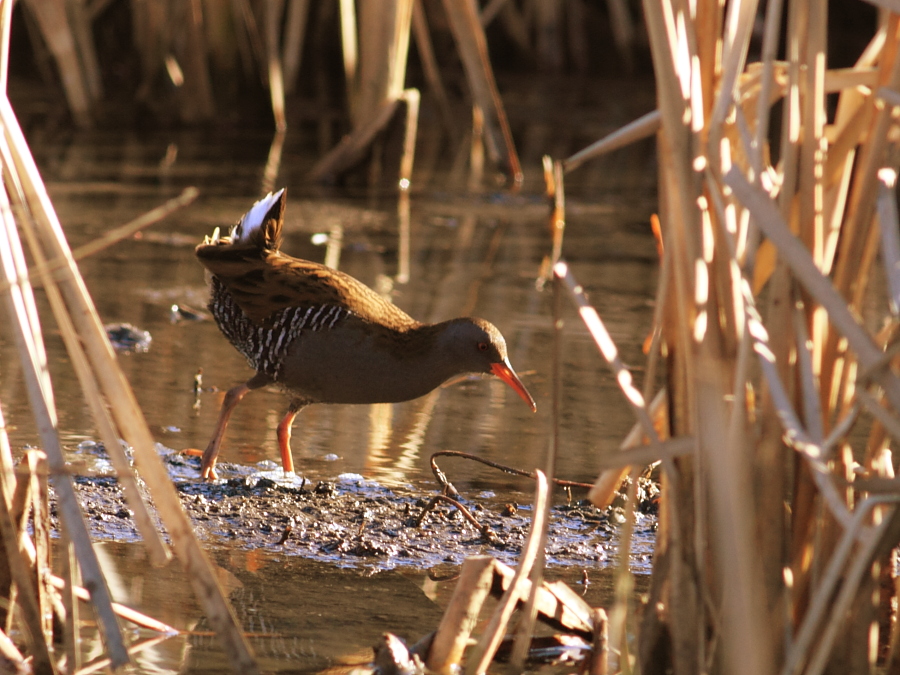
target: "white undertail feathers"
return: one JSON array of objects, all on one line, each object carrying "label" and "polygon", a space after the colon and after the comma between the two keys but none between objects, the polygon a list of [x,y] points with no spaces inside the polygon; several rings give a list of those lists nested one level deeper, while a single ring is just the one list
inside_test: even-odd
[{"label": "white undertail feathers", "polygon": [[[256,202],[241,219],[240,223],[232,228],[230,235],[231,243],[238,243],[247,241],[253,233],[261,226],[266,215],[284,192],[284,188],[274,193],[270,193]],[[204,236],[204,245],[220,243],[220,228],[216,227],[212,235]]]},{"label": "white undertail feathers", "polygon": [[247,213],[242,218],[240,222],[234,229],[232,233],[232,239],[233,243],[237,243],[247,241],[254,232],[261,226],[266,215],[281,196],[285,189],[283,188],[275,193],[270,193],[255,203]]}]

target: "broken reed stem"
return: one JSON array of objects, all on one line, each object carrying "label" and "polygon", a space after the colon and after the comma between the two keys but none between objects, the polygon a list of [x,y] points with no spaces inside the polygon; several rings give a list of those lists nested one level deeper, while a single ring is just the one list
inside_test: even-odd
[{"label": "broken reed stem", "polygon": [[592,654],[590,664],[589,675],[606,675],[610,672],[609,661],[609,624],[606,612],[603,608],[596,608],[594,611],[594,637]]},{"label": "broken reed stem", "polygon": [[[131,645],[128,650],[129,655],[133,656],[171,638],[171,635],[150,637],[136,642]],[[110,658],[100,658],[75,671],[72,671],[73,675],[90,675],[102,670],[108,670],[111,666]]]},{"label": "broken reed stem", "polygon": [[428,653],[426,665],[429,671],[436,672],[442,675],[451,675],[456,673],[468,643],[469,637],[477,622],[478,616],[484,601],[491,589],[494,573],[494,559],[490,556],[473,556],[464,560],[452,597],[437,629]]},{"label": "broken reed stem", "polygon": [[546,503],[548,494],[547,481],[543,473],[536,471],[535,498],[532,512],[533,516],[527,539],[523,547],[514,579],[495,610],[485,630],[468,659],[465,670],[467,675],[480,675],[486,672],[501,642],[511,615],[517,604],[527,590],[524,584],[528,578],[535,560],[540,552],[540,534],[545,526]]},{"label": "broken reed stem", "polygon": [[[118,616],[131,622],[140,627],[170,635],[179,634],[181,631],[167,624],[119,603],[113,602],[111,606]],[[83,601],[90,601],[90,594],[88,590],[78,585],[73,583],[71,587],[71,592],[73,597]],[[66,589],[70,583],[65,579],[52,575],[47,575],[46,580],[50,585],[60,590]]]},{"label": "broken reed stem", "polygon": [[659,110],[654,110],[609,134],[596,142],[572,155],[563,161],[563,167],[566,172],[571,172],[582,166],[586,162],[602,155],[627,146],[638,141],[654,136],[659,131],[661,124],[661,116]]}]

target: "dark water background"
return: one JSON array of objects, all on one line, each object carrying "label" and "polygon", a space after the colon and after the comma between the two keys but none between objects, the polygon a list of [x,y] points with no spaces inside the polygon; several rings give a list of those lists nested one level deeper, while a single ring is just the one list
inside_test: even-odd
[{"label": "dark water background", "polygon": [[[315,128],[289,131],[274,187],[288,187],[285,252],[318,261],[324,260],[323,235],[340,234],[340,268],[370,285],[390,291],[395,302],[415,318],[432,322],[456,316],[466,308],[498,325],[508,341],[511,361],[538,404],[536,415],[499,380],[470,380],[409,403],[373,406],[313,406],[300,413],[294,426],[293,453],[298,472],[314,480],[349,472],[387,483],[433,485],[427,458],[435,450],[462,450],[527,469],[543,466],[550,438],[551,292],[536,287],[540,264],[551,249],[539,156],[566,157],[652,107],[647,84],[558,83],[558,89],[518,87],[505,96],[526,175],[523,191],[513,195],[499,185],[473,193],[466,189],[463,143],[440,143],[423,123],[412,193],[410,280],[399,284],[396,192],[390,188],[312,186],[304,176],[323,151]],[[120,359],[158,442],[175,449],[203,448],[210,438],[223,392],[253,374],[212,322],[171,321],[172,304],[205,307],[205,277],[192,248],[216,227],[228,228],[261,196],[272,136],[266,131],[88,132],[66,134],[33,126],[26,133],[71,246],[76,247],[156,206],[192,184],[201,190],[197,202],[161,223],[79,264],[104,323],[129,322],[153,335],[149,351]],[[316,670],[347,654],[366,662],[369,645],[386,629],[416,640],[437,625],[439,591],[419,572],[385,572],[368,579],[310,561],[289,559],[209,542],[246,630],[262,636],[253,639],[264,669]],[[647,221],[656,203],[654,150],[648,142],[607,156],[566,177],[567,223],[564,253],[628,362],[640,378],[641,345],[650,327],[658,259]],[[560,477],[591,482],[596,477],[600,457],[615,450],[634,421],[572,304],[565,302]],[[148,569],[138,544],[112,542],[99,545],[110,569],[122,575],[113,596],[178,627],[203,629],[203,620],[177,563],[161,571]],[[251,392],[233,414],[220,459],[247,465],[279,461],[275,429],[288,401],[275,390]],[[63,443],[76,461],[85,459],[77,446],[97,436],[49,311],[42,314]],[[38,442],[10,333],[0,327],[0,397],[15,450]],[[224,666],[215,638],[199,636],[169,641],[148,651],[137,672],[214,672]],[[490,492],[507,501],[529,502],[530,484],[472,463],[454,462],[446,467],[458,489]],[[202,367],[205,393],[194,397],[194,374]],[[594,604],[609,601],[596,583]],[[579,570],[560,570],[555,573],[575,580]]]}]

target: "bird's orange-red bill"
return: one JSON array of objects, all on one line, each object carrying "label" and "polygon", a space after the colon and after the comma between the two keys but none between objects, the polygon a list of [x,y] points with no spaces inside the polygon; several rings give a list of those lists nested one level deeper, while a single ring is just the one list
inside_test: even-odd
[{"label": "bird's orange-red bill", "polygon": [[504,363],[494,363],[491,367],[493,373],[511,387],[530,407],[532,412],[536,412],[536,405],[534,400],[520,380],[508,362]]}]

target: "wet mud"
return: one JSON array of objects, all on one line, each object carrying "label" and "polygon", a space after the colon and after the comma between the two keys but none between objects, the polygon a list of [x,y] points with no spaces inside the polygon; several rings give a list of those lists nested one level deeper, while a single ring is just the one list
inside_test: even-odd
[{"label": "wet mud", "polygon": [[[183,505],[199,537],[210,544],[221,544],[309,558],[342,566],[387,569],[403,566],[421,568],[460,563],[469,555],[488,554],[513,565],[527,536],[531,514],[531,504],[518,504],[491,493],[458,497],[479,524],[472,524],[454,505],[432,499],[439,493],[436,487],[388,487],[354,474],[342,474],[333,480],[307,481],[301,477],[285,476],[280,469],[262,471],[225,463],[217,467],[224,478],[212,483],[199,481],[199,458],[165,450],[163,455]],[[617,532],[624,521],[624,498],[601,511],[585,500],[574,498],[554,505],[547,549],[547,564],[563,566],[595,566],[615,561]],[[117,481],[109,475],[84,475],[75,478],[79,496],[94,537],[99,540],[135,541],[138,536]],[[653,481],[641,479],[635,529],[637,543],[632,546],[632,566],[639,570],[649,569],[652,541],[656,526],[657,488]]]}]

